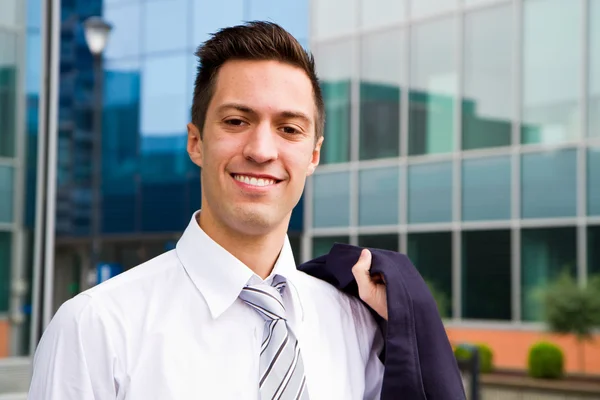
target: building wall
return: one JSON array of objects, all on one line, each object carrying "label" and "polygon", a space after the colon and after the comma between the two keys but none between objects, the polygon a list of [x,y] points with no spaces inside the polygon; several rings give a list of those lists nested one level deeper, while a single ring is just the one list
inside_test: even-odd
[{"label": "building wall", "polygon": [[540,322],[543,311],[536,293],[565,270],[583,283],[594,273],[600,273],[600,14],[600,0],[504,0],[492,1],[312,0],[310,46],[315,53],[327,109],[323,163],[308,184],[306,194],[304,259],[322,255],[335,241],[405,251],[423,275],[446,298],[442,311],[454,324],[472,320],[509,326]]}]

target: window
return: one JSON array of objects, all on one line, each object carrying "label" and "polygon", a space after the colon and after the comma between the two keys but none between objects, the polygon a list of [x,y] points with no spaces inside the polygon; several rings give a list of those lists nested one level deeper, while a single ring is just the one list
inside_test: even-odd
[{"label": "window", "polygon": [[399,235],[395,234],[379,234],[377,235],[363,235],[358,237],[358,246],[388,250],[397,252],[399,245]]},{"label": "window", "polygon": [[0,232],[0,312],[5,313],[9,311],[11,278],[11,243],[11,234],[8,232]]},{"label": "window", "polygon": [[13,201],[14,179],[14,169],[10,166],[0,165],[0,223],[13,223]]},{"label": "window", "polygon": [[576,215],[576,160],[577,154],[576,150],[564,150],[555,152],[526,154],[522,156],[521,186],[522,190],[522,218],[528,218],[568,217]]},{"label": "window", "polygon": [[543,311],[539,296],[540,290],[545,287],[564,271],[569,271],[575,278],[576,268],[576,228],[552,228],[526,229],[522,231],[522,246],[521,253],[522,263],[521,267],[522,277],[522,318],[526,321],[541,321],[543,317]]},{"label": "window", "polygon": [[590,62],[589,69],[589,86],[588,135],[592,137],[600,137],[600,1],[596,0],[589,1],[589,27],[590,31],[589,46],[589,58]]},{"label": "window", "polygon": [[497,231],[467,231],[462,234],[463,257],[462,274],[462,318],[472,319],[511,320],[511,234],[509,230],[499,230]]},{"label": "window", "polygon": [[557,143],[575,139],[579,134],[580,122],[581,52],[581,25],[583,18],[580,2],[566,2],[562,0],[526,0],[524,4],[523,29],[524,38],[523,45],[523,101],[521,138],[522,144],[539,143]]},{"label": "window", "polygon": [[456,45],[455,20],[451,18],[420,25],[416,25],[411,34],[411,69],[409,103],[409,155],[415,155],[451,152],[454,148],[454,114],[455,102],[454,97],[457,89],[456,58],[455,49]]},{"label": "window", "polygon": [[442,13],[457,8],[457,0],[414,0],[410,2],[411,6],[411,13],[412,17],[421,17],[429,15]]},{"label": "window", "polygon": [[209,35],[222,28],[236,25],[242,23],[245,18],[244,13],[245,4],[244,0],[221,0],[217,2],[210,0],[193,0],[193,42],[191,45],[194,49],[209,38]]},{"label": "window", "polygon": [[393,30],[366,36],[362,39],[360,95],[360,142],[359,151],[361,160],[391,157],[397,157],[399,153],[400,123],[400,108],[401,88],[403,84],[404,35],[402,30]]},{"label": "window", "polygon": [[595,277],[600,277],[600,226],[589,226],[587,234],[588,238],[588,277],[597,276]]},{"label": "window", "polygon": [[465,20],[464,98],[462,104],[462,148],[466,150],[511,145],[511,126],[513,115],[512,66],[513,62],[512,49],[514,27],[512,21],[512,6],[504,6],[474,12],[467,14]]},{"label": "window", "polygon": [[399,170],[396,166],[392,168],[386,168],[366,169],[359,172],[359,225],[394,225],[399,223]]},{"label": "window", "polygon": [[462,221],[494,220],[511,219],[511,160],[509,156],[504,157],[489,157],[477,159],[468,159],[463,161],[462,174]]},{"label": "window", "polygon": [[20,7],[17,5],[21,2],[18,0],[0,0],[0,9],[3,11],[0,15],[0,25],[16,26],[20,22]]},{"label": "window", "polygon": [[587,183],[587,197],[588,215],[600,215],[600,148],[592,148],[588,150]]},{"label": "window", "polygon": [[432,233],[421,233],[409,234],[407,238],[408,249],[407,254],[414,265],[428,284],[432,287],[434,292],[438,292],[442,298],[443,306],[438,304],[440,313],[444,318],[452,316],[452,236],[450,232],[434,232]]},{"label": "window", "polygon": [[317,72],[320,78],[322,93],[325,104],[326,119],[325,124],[325,139],[321,151],[321,164],[347,162],[350,157],[351,104],[352,49],[352,41],[343,41],[345,42],[330,43],[318,46],[316,53]]},{"label": "window", "polygon": [[408,218],[410,223],[450,222],[452,218],[452,162],[442,162],[442,163],[410,165],[408,173]]},{"label": "window", "polygon": [[317,228],[328,227],[345,227],[350,225],[350,175],[347,171],[346,172],[333,173],[317,174],[313,176],[313,226]]},{"label": "window", "polygon": [[348,236],[330,236],[326,237],[317,237],[313,238],[312,245],[312,257],[315,258],[324,255],[328,254],[332,247],[336,243],[343,243],[347,244],[350,241]]},{"label": "window", "polygon": [[15,148],[15,138],[17,103],[17,95],[16,91],[17,79],[17,47],[16,49],[17,36],[12,33],[0,31],[0,157],[10,157],[14,156]]},{"label": "window", "polygon": [[309,12],[309,2],[302,0],[290,0],[283,2],[279,0],[247,0],[246,5],[249,13],[248,20],[267,20],[276,22],[293,35],[297,40],[304,39],[309,37],[309,24],[308,20]]},{"label": "window", "polygon": [[187,38],[188,6],[188,1],[184,0],[156,0],[146,2],[144,12],[144,23],[143,40],[145,53],[162,52],[177,50],[184,50],[188,48]]},{"label": "window", "polygon": [[313,14],[311,19],[313,24],[312,32],[313,36],[320,39],[324,38],[352,32],[357,26],[357,8],[354,4],[350,4],[345,0],[320,0],[312,2],[313,10]]},{"label": "window", "polygon": [[369,28],[383,26],[403,21],[405,19],[407,11],[407,5],[406,0],[360,0],[360,22],[362,27]]},{"label": "window", "polygon": [[[103,14],[104,18],[113,26],[110,35],[104,55],[106,59],[113,59],[139,56],[141,52],[141,20],[143,3],[139,2],[133,2],[129,3],[105,4]],[[155,25],[153,26],[154,34],[150,36],[145,36],[144,41],[154,40],[158,33]],[[146,44],[147,48],[157,43]],[[159,6],[165,3],[161,2]],[[165,40],[160,37],[159,40]]]}]

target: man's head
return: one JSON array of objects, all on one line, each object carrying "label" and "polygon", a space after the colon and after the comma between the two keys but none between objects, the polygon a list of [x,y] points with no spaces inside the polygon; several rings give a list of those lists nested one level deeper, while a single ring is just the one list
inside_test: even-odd
[{"label": "man's head", "polygon": [[220,30],[198,49],[199,64],[192,109],[192,123],[188,124],[188,152],[192,161],[201,167],[202,183],[202,219],[211,225],[247,235],[265,235],[273,231],[286,232],[291,212],[301,196],[307,176],[313,173],[319,161],[323,134],[324,107],[313,59],[290,34],[274,23],[254,22]]}]

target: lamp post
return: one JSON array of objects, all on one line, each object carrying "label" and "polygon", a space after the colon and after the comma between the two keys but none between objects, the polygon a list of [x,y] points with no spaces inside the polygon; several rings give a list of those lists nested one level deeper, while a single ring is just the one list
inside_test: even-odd
[{"label": "lamp post", "polygon": [[90,261],[91,269],[88,273],[92,273],[99,260],[101,248],[100,240],[101,224],[100,212],[101,210],[101,195],[100,191],[101,185],[102,141],[102,122],[104,77],[102,65],[102,56],[107,43],[112,26],[99,17],[94,16],[87,19],[84,23],[84,33],[86,42],[94,60],[94,101],[92,163],[93,168],[92,173],[92,244]]}]

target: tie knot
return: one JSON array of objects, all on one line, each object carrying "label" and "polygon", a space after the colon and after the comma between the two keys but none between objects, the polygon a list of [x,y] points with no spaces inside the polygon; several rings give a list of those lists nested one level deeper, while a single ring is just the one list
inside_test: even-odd
[{"label": "tie knot", "polygon": [[281,294],[285,286],[285,281],[281,281],[276,283],[274,282],[272,286],[266,284],[250,285],[243,288],[239,296],[242,300],[253,308],[267,320],[280,319],[286,319],[285,310]]}]

